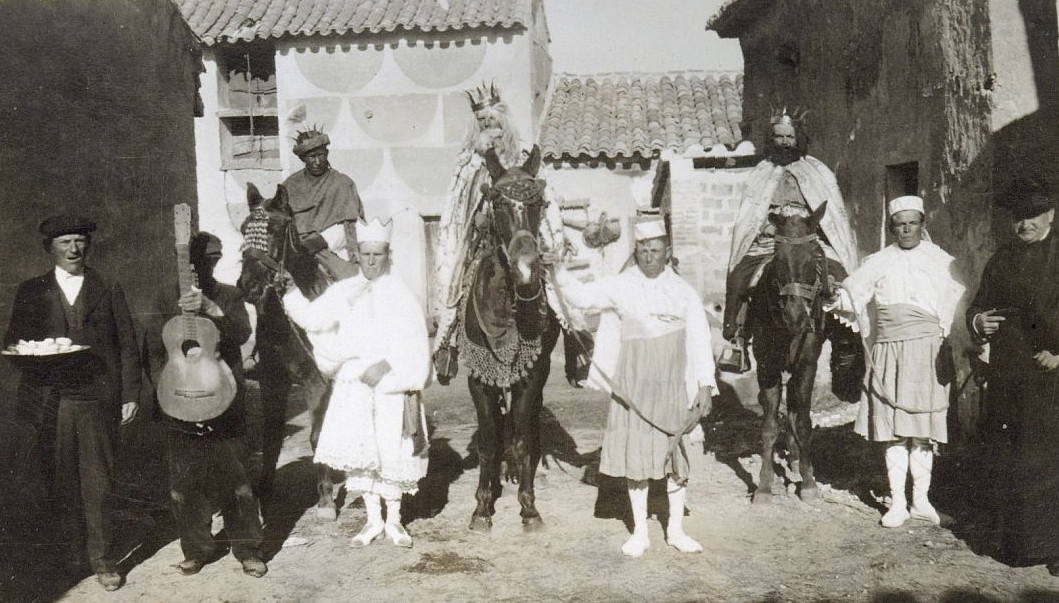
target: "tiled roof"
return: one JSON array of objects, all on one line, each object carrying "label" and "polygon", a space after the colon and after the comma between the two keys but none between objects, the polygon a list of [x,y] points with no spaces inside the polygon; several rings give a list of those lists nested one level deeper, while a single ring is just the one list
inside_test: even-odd
[{"label": "tiled roof", "polygon": [[650,158],[665,149],[682,152],[697,144],[707,150],[719,143],[731,148],[741,141],[743,75],[721,75],[694,73],[677,74],[610,74],[590,76],[558,75],[554,78],[551,96],[540,134],[540,144],[545,158],[552,160],[594,158]]},{"label": "tiled roof", "polygon": [[529,0],[388,0],[174,0],[190,26],[207,45],[281,37],[289,35],[334,35],[391,32],[396,30],[439,31],[486,27],[508,28],[527,24],[530,18]]}]

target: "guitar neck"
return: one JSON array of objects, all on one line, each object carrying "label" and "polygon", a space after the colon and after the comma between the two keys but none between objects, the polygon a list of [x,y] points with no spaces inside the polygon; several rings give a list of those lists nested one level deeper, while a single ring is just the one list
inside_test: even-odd
[{"label": "guitar neck", "polygon": [[196,284],[196,276],[190,261],[189,244],[176,244],[178,271],[178,279],[180,294],[186,296]]}]

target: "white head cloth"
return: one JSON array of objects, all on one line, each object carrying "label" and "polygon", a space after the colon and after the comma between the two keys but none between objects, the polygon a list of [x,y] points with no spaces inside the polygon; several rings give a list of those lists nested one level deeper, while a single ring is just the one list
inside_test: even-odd
[{"label": "white head cloth", "polygon": [[891,200],[888,204],[888,215],[891,216],[901,211],[914,210],[924,214],[924,203],[922,198],[912,195],[906,195]]},{"label": "white head cloth", "polygon": [[374,217],[370,222],[364,222],[358,221],[356,226],[357,240],[358,244],[364,242],[383,242],[389,244],[391,241],[391,235],[392,221],[388,221],[384,224]]},{"label": "white head cloth", "polygon": [[663,218],[660,216],[639,216],[634,227],[635,241],[641,241],[655,238],[664,237],[667,235]]}]

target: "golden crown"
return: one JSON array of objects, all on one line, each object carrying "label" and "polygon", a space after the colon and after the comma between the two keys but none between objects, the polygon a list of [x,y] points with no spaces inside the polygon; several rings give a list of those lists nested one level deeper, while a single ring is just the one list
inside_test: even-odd
[{"label": "golden crown", "polygon": [[496,105],[501,102],[499,92],[494,83],[490,83],[487,88],[483,82],[483,86],[479,86],[472,90],[465,91],[469,99],[472,111],[476,112],[486,107]]}]

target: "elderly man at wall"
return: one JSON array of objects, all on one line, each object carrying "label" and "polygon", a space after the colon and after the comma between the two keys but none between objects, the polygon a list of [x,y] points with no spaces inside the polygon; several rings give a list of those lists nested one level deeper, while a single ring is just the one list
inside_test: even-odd
[{"label": "elderly man at wall", "polygon": [[66,337],[62,344],[86,345],[90,348],[56,364],[25,365],[18,391],[17,420],[37,436],[46,491],[52,494],[56,517],[66,541],[70,544],[68,562],[71,570],[80,570],[86,558],[99,581],[108,592],[120,588],[122,580],[108,551],[112,535],[112,526],[105,506],[111,483],[113,437],[118,424],[128,424],[137,414],[141,367],[134,328],[121,286],[85,266],[96,224],[85,219],[66,215],[48,218],[40,226],[44,247],[55,269],[19,284],[4,345]]},{"label": "elderly man at wall", "polygon": [[1050,195],[1038,190],[1025,192],[1012,203],[1013,228],[1018,239],[997,251],[988,262],[982,274],[979,289],[966,314],[971,333],[991,346],[988,392],[988,404],[998,428],[1009,433],[1014,454],[1004,455],[1009,462],[1008,481],[1000,486],[1005,498],[1003,541],[1005,551],[1013,561],[1045,564],[1052,575],[1059,576],[1059,503],[1055,498],[1059,480],[1059,331],[1059,239],[1053,231],[1054,201]]},{"label": "elderly man at wall", "polygon": [[215,557],[215,545],[211,530],[213,512],[220,507],[233,554],[241,563],[246,574],[256,577],[264,576],[268,568],[261,558],[260,546],[263,536],[258,502],[251,487],[247,469],[249,453],[246,437],[245,383],[243,378],[240,346],[248,340],[251,331],[242,293],[233,286],[217,282],[213,277],[213,271],[222,254],[221,241],[211,233],[200,232],[190,240],[189,256],[200,286],[182,293],[175,282],[160,289],[145,328],[144,353],[152,382],[158,389],[168,356],[162,330],[170,319],[184,313],[206,318],[216,326],[220,336],[217,348],[221,362],[227,365],[236,384],[235,396],[228,408],[214,418],[202,421],[182,420],[167,413],[159,407],[156,417],[163,420],[167,429],[166,445],[170,485],[171,507],[179,531],[181,548],[185,558],[176,568],[184,575],[196,574]]},{"label": "elderly man at wall", "polygon": [[[748,335],[745,330],[747,303],[752,283],[761,268],[773,255],[775,246],[774,229],[767,216],[784,212],[797,212],[807,217],[826,200],[827,210],[820,223],[820,242],[829,261],[828,273],[838,280],[851,273],[858,263],[858,252],[856,240],[835,176],[825,164],[806,153],[807,137],[800,121],[785,111],[771,118],[771,138],[766,142],[765,157],[748,176],[733,232],[726,287],[726,299],[722,337],[745,346]],[[832,369],[844,368],[858,352],[859,344],[847,329],[839,328],[832,332],[838,337],[832,337]],[[858,372],[847,393],[852,397],[859,386]]]},{"label": "elderly man at wall", "polygon": [[[449,189],[450,201],[442,210],[437,245],[435,283],[435,298],[431,303],[431,311],[437,318],[437,335],[435,350],[449,350],[454,347],[458,322],[456,312],[467,286],[465,271],[475,243],[471,238],[475,231],[472,219],[482,199],[481,186],[490,182],[484,154],[492,148],[505,168],[521,164],[525,157],[521,147],[519,134],[497,89],[492,85],[467,92],[475,119],[471,124]],[[557,196],[549,186],[545,188],[546,211],[540,225],[540,243],[544,249],[560,251],[568,248]],[[549,303],[561,321],[566,319],[554,299],[554,295],[549,295]],[[443,371],[438,373],[438,381],[446,385],[448,376]]]},{"label": "elderly man at wall", "polygon": [[[881,251],[871,255],[840,285],[837,298],[827,306],[861,333],[869,347],[869,368],[854,431],[871,441],[886,443],[885,458],[892,499],[889,509],[880,521],[884,527],[897,528],[911,517],[940,525],[940,517],[927,498],[937,444],[947,442],[947,412],[953,369],[951,350],[945,343],[964,288],[952,275],[953,257],[925,238],[925,212],[922,198],[907,195],[888,202],[889,229],[896,241]],[[906,502],[906,477],[910,470],[913,480],[911,513]]]},{"label": "elderly man at wall", "polygon": [[[422,307],[401,278],[390,273],[390,228],[375,220],[357,225],[358,259],[362,275],[336,283],[311,303],[294,287],[284,296],[284,305],[293,320],[307,330],[314,343],[313,352],[319,368],[336,380],[313,460],[346,472],[346,488],[349,495],[362,494],[367,513],[367,523],[352,540],[352,546],[366,546],[384,532],[396,546],[412,547],[412,539],[400,522],[401,495],[415,493],[427,467],[426,425],[419,396],[430,375],[430,348]],[[386,518],[383,522],[381,498],[386,500]]]},{"label": "elderly man at wall", "polygon": [[355,267],[349,267],[348,262],[355,262],[356,240],[356,220],[364,218],[363,207],[354,182],[350,177],[332,168],[328,160],[330,139],[326,134],[315,129],[298,132],[293,150],[306,167],[289,176],[283,183],[288,192],[291,207],[294,213],[294,224],[303,246],[310,252],[315,254],[321,266],[334,281],[355,274]]},{"label": "elderly man at wall", "polygon": [[688,464],[682,438],[711,410],[712,396],[717,390],[709,329],[703,305],[696,291],[670,268],[671,248],[662,218],[658,216],[644,216],[635,225],[635,264],[616,275],[584,284],[562,268],[554,272],[561,298],[576,307],[602,312],[588,385],[612,395],[603,441],[600,473],[626,479],[635,529],[621,549],[624,556],[641,557],[650,545],[647,524],[648,480],[666,478],[669,501],[669,513],[665,540],[680,552],[702,552],[702,546],[684,532],[683,523]]}]

